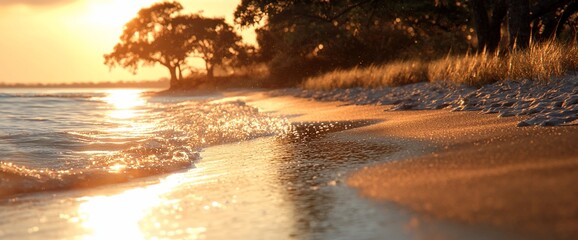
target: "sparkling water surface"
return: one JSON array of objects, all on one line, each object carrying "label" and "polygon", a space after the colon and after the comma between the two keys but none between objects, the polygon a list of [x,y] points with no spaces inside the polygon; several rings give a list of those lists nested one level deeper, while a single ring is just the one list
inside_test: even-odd
[{"label": "sparkling water surface", "polygon": [[18,193],[86,187],[125,181],[136,178],[190,168],[199,157],[198,151],[207,146],[250,139],[261,136],[279,135],[288,132],[291,127],[287,120],[262,115],[257,110],[238,101],[222,101],[220,96],[172,97],[163,97],[147,94],[142,90],[60,90],[23,89],[3,91],[0,95],[0,165],[0,196]]}]

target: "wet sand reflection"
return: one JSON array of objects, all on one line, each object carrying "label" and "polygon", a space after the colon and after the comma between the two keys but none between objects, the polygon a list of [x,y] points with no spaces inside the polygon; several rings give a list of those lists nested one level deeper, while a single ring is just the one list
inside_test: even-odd
[{"label": "wet sand reflection", "polygon": [[331,214],[333,208],[341,207],[336,205],[334,193],[331,188],[341,184],[342,175],[362,165],[377,161],[385,155],[397,151],[396,147],[369,142],[351,141],[336,141],[326,138],[327,134],[369,125],[377,122],[366,120],[368,121],[342,122],[302,123],[296,125],[297,134],[287,139],[281,139],[283,150],[276,158],[280,163],[281,172],[279,176],[280,185],[287,185],[286,198],[293,204],[296,220],[295,229],[293,235],[301,239],[306,238],[319,238],[329,232],[341,227],[337,222],[333,221]]}]

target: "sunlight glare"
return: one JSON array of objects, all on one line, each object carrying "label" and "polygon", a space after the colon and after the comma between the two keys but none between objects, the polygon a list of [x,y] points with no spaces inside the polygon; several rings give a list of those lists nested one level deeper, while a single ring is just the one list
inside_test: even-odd
[{"label": "sunlight glare", "polygon": [[137,115],[138,110],[134,108],[143,106],[146,104],[146,100],[141,96],[142,90],[111,90],[107,91],[108,96],[102,99],[114,108],[107,115],[112,119],[134,119]]},{"label": "sunlight glare", "polygon": [[[174,175],[163,179],[160,183],[146,187],[129,190],[117,195],[109,196],[97,196],[84,198],[84,202],[80,205],[78,210],[79,216],[75,221],[79,221],[84,228],[90,231],[90,235],[83,239],[145,239],[151,236],[145,236],[145,232],[151,229],[142,229],[141,223],[145,217],[149,214],[153,208],[161,206],[167,202],[162,196],[172,191],[184,181],[181,175]],[[199,231],[190,231],[187,239],[198,239],[204,232],[204,227],[196,229]],[[175,204],[173,201],[169,203]]]},{"label": "sunlight glare", "polygon": [[117,109],[133,109],[133,108],[145,105],[146,101],[141,97],[142,90],[111,90],[107,92],[108,96],[104,98],[104,101],[113,106]]},{"label": "sunlight glare", "polygon": [[144,90],[131,90],[124,89],[120,90],[106,90],[106,96],[100,99],[101,100],[108,104],[109,111],[106,113],[108,122],[115,124],[115,127],[107,130],[107,132],[115,134],[122,138],[128,135],[135,137],[142,137],[142,134],[147,132],[151,129],[155,127],[156,124],[144,122],[139,120],[139,117],[147,112],[145,107],[148,101],[141,95]]},{"label": "sunlight glare", "polygon": [[115,172],[118,173],[125,169],[126,169],[127,166],[124,164],[120,164],[120,163],[109,167],[109,171],[111,172]]}]

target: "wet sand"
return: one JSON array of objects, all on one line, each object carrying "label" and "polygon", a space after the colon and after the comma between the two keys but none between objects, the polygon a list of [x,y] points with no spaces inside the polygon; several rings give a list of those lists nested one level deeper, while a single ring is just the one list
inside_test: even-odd
[{"label": "wet sand", "polygon": [[384,121],[370,126],[349,131],[359,138],[400,143],[402,150],[382,163],[355,172],[348,179],[348,184],[359,189],[361,194],[374,200],[394,203],[435,218],[448,219],[479,225],[490,225],[504,230],[516,232],[524,236],[548,239],[576,239],[578,235],[578,143],[578,126],[552,127],[515,127],[520,118],[499,118],[495,115],[484,115],[473,112],[451,112],[443,110],[384,112],[385,107],[373,106],[343,106],[339,103],[323,103],[289,97],[280,97],[266,100],[256,97],[252,103],[266,111],[292,116],[295,121],[373,119]]}]

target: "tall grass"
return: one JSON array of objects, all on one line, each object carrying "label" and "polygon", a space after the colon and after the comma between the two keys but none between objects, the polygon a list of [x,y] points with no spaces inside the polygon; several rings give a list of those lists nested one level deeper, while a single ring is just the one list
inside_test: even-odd
[{"label": "tall grass", "polygon": [[504,80],[515,80],[528,79],[542,81],[546,81],[554,77],[559,77],[570,71],[575,71],[578,67],[578,47],[574,44],[565,44],[553,41],[542,43],[532,43],[529,48],[522,50],[515,49],[506,53],[492,53],[484,52],[476,54],[467,54],[463,56],[449,56],[443,59],[428,62],[412,61],[399,62],[364,68],[355,68],[348,70],[337,70],[320,76],[309,78],[303,83],[303,87],[310,89],[328,89],[337,88],[395,86],[419,82],[447,81],[462,84],[477,86]]},{"label": "tall grass", "polygon": [[372,66],[365,68],[360,68],[356,67],[348,70],[337,70],[330,72],[318,77],[311,78],[305,81],[305,88],[316,89],[326,89],[341,88],[362,87],[369,88],[383,86],[397,86],[405,84],[420,82],[427,78],[427,69],[425,65],[418,61],[413,61],[411,62],[400,62],[377,66]]}]

